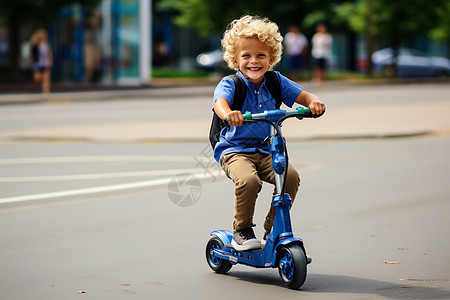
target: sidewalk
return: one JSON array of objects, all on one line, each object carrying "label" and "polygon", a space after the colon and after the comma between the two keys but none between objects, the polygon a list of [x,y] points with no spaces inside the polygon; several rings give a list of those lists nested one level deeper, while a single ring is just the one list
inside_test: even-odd
[{"label": "sidewalk", "polygon": [[[436,94],[426,103],[426,112],[432,112],[432,116],[425,116],[423,106],[416,103],[402,103],[382,106],[377,108],[378,113],[374,113],[374,107],[366,107],[342,108],[330,105],[324,118],[304,121],[299,132],[297,126],[285,126],[284,135],[289,139],[294,140],[386,138],[415,136],[450,135],[450,86],[446,84],[421,85],[409,94],[423,93],[422,98],[433,90]],[[151,121],[122,124],[107,124],[92,126],[85,125],[79,126],[55,128],[33,128],[17,131],[0,132],[0,140],[11,141],[44,141],[130,143],[183,142],[207,142],[211,116],[206,115],[204,119],[187,121],[183,120],[177,121],[176,128],[171,121]],[[213,83],[193,86],[175,86],[165,87],[161,85],[148,88],[55,93],[45,96],[38,94],[18,94],[0,95],[0,104],[51,102],[90,101],[105,101],[115,99],[148,99],[166,97],[186,96],[211,97],[214,89]],[[344,93],[354,90],[347,87],[353,83],[347,83],[345,88],[343,82],[330,82],[326,87],[320,90],[321,97],[332,100],[338,88]],[[365,94],[364,98],[373,97],[374,104],[377,100],[380,94],[376,95]],[[314,92],[314,88],[309,82],[303,86],[308,90]],[[398,98],[397,94],[388,93],[389,97]],[[380,90],[376,87],[369,90],[373,92]],[[399,87],[399,89],[412,90],[408,87]],[[179,127],[184,129],[181,134]],[[164,131],[159,130],[164,127]],[[393,91],[397,90],[394,86]]]},{"label": "sidewalk", "polygon": [[[23,104],[49,102],[87,101],[114,100],[128,98],[140,98],[163,97],[173,97],[187,95],[211,95],[215,85],[205,82],[201,82],[204,84],[198,85],[174,85],[170,86],[162,85],[153,85],[144,87],[113,87],[94,90],[90,89],[71,90],[71,91],[58,90],[49,94],[42,94],[38,92],[14,93],[0,93],[0,105],[15,104]],[[72,89],[76,89],[75,85]]]},{"label": "sidewalk", "polygon": [[[0,105],[11,104],[20,104],[50,102],[85,101],[112,100],[124,98],[147,97],[170,97],[187,95],[204,96],[210,96],[215,86],[220,79],[218,78],[182,78],[178,79],[153,79],[150,85],[146,86],[135,86],[137,87],[124,86],[72,84],[54,84],[52,93],[45,95],[41,94],[36,88],[32,89],[27,85],[22,90],[20,86],[10,87],[0,86]],[[440,81],[435,78],[412,78],[410,79],[400,78],[394,79],[355,79],[328,81],[326,89],[334,88],[342,86],[359,86],[388,85],[420,83],[428,83],[449,84],[449,81]],[[314,85],[310,82],[299,82],[308,90],[314,90]]]}]

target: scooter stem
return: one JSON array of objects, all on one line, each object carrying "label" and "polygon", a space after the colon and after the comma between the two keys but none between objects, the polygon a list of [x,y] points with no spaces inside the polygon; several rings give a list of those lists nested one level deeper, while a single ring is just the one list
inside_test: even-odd
[{"label": "scooter stem", "polygon": [[[284,181],[284,172],[286,171],[286,167],[284,165],[283,172],[280,174],[274,171],[275,180],[276,192],[278,194],[282,193]],[[276,130],[272,125],[271,127],[271,137],[272,135],[271,141],[270,143],[272,144],[274,138],[276,138]],[[274,153],[272,153],[270,154],[274,155]]]}]

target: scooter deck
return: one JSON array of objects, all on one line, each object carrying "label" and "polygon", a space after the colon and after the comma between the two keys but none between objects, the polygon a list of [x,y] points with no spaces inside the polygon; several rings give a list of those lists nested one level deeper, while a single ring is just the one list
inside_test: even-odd
[{"label": "scooter deck", "polygon": [[262,243],[260,248],[259,248],[248,250],[239,250],[235,248],[234,247],[230,242],[229,244],[225,244],[224,247],[225,248],[229,248],[233,249],[237,251],[246,252],[257,252],[263,250],[265,245],[262,245]]},{"label": "scooter deck", "polygon": [[221,249],[217,249],[213,250],[214,254],[217,258],[228,260],[231,264],[242,264],[251,266],[259,268],[260,267],[271,267],[272,253],[265,253],[264,249],[256,249],[244,251],[235,250],[231,244],[227,244]]},{"label": "scooter deck", "polygon": [[[233,246],[232,244],[225,244],[223,250],[229,248],[227,249],[232,249],[236,251],[233,256],[238,256],[238,257],[240,256],[235,254],[240,253],[251,253],[262,252],[263,249],[264,251],[264,246],[266,245],[262,245],[260,249],[255,249],[243,251],[236,250]],[[312,257],[308,254],[305,252],[307,263],[308,264],[312,263]],[[237,263],[238,261],[234,259],[230,259],[228,256],[228,260],[232,261],[233,263]],[[250,264],[247,262],[242,262],[242,261],[239,263],[248,264]],[[270,265],[266,263],[264,266],[265,267],[269,266]]]}]

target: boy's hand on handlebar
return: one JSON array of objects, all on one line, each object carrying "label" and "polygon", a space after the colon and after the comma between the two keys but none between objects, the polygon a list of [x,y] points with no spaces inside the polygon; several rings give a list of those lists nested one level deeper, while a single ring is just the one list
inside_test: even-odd
[{"label": "boy's hand on handlebar", "polygon": [[321,116],[325,111],[325,105],[319,99],[315,94],[310,93],[303,90],[299,95],[296,100],[295,102],[301,105],[310,109],[312,114],[316,117],[316,118]]},{"label": "boy's hand on handlebar", "polygon": [[242,126],[244,122],[244,118],[241,112],[237,110],[233,111],[232,111],[226,114],[225,113],[225,118],[229,124],[229,125],[234,126]]},{"label": "boy's hand on handlebar", "polygon": [[320,117],[325,111],[325,104],[318,100],[313,100],[313,102],[312,100],[308,106],[308,108],[310,108],[312,114],[318,117]]}]

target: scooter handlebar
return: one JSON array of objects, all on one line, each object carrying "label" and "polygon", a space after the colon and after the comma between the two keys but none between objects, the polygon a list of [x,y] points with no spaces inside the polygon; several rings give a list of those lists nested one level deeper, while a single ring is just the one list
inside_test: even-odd
[{"label": "scooter handlebar", "polygon": [[[289,111],[277,109],[273,110],[267,110],[263,113],[259,113],[253,114],[247,111],[243,115],[244,123],[250,123],[255,122],[259,120],[271,121],[272,122],[278,122],[279,120],[291,117],[296,117],[300,120],[304,118],[317,118],[323,115],[323,113],[319,115],[314,115],[309,108],[298,107],[294,110]],[[226,117],[225,122],[228,124]]]},{"label": "scooter handlebar", "polygon": [[297,117],[298,119],[309,118],[317,118],[324,114],[323,113],[319,115],[314,115],[309,108],[298,107],[294,110],[287,111],[285,110],[268,110],[262,113],[253,114],[249,112],[246,112],[243,114],[244,120],[248,121],[259,120],[266,120],[270,121],[275,122],[283,118],[292,117]]}]

